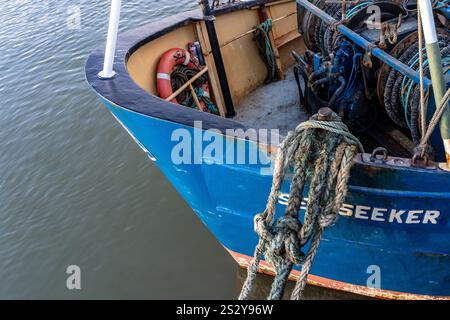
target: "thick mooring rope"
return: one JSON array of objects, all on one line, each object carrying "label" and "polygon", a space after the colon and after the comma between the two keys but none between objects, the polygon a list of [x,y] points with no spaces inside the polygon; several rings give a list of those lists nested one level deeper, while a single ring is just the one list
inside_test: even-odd
[{"label": "thick mooring rope", "polygon": [[[273,182],[265,211],[255,216],[254,223],[254,228],[260,239],[256,247],[253,259],[248,268],[248,275],[241,292],[239,299],[243,300],[250,299],[259,264],[264,255],[267,262],[273,265],[276,271],[276,275],[268,299],[277,300],[282,299],[287,282],[294,265],[302,264],[302,271],[290,299],[297,300],[301,298],[305,285],[322,237],[324,229],[335,223],[347,192],[347,185],[354,157],[358,151],[364,152],[363,147],[356,137],[351,134],[346,126],[336,114],[332,113],[328,121],[319,121],[319,115],[313,116],[310,121],[300,124],[295,131],[291,132],[280,146],[275,164]],[[293,163],[294,169],[288,204],[284,215],[274,221],[276,206],[280,195],[282,183],[288,169]],[[308,203],[303,223],[300,222],[298,214],[302,204],[306,180],[310,180],[309,188]],[[311,243],[306,256],[300,251],[307,243]]]}]

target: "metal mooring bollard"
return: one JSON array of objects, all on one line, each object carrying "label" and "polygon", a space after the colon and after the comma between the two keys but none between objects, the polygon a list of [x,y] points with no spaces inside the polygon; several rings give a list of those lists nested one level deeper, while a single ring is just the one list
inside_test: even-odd
[{"label": "metal mooring bollard", "polygon": [[323,107],[325,108],[321,108],[318,112],[318,120],[321,121],[328,121],[332,120],[332,116],[333,112],[332,109],[331,109],[327,107]]}]

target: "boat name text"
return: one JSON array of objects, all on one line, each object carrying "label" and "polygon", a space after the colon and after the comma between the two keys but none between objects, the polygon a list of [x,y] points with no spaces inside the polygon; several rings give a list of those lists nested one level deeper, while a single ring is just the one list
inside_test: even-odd
[{"label": "boat name text", "polygon": [[[341,216],[352,217],[356,219],[390,223],[409,224],[437,224],[440,216],[441,212],[437,210],[414,210],[396,209],[382,208],[360,205],[344,204],[339,213]],[[279,204],[286,206],[288,204],[289,194],[282,193],[279,198]],[[301,210],[306,210],[308,199],[303,198]]]}]

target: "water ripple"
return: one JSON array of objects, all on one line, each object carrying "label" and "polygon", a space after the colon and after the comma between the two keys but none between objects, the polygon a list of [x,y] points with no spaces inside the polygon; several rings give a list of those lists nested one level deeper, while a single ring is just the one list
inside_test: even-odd
[{"label": "water ripple", "polygon": [[[216,263],[231,266],[232,262],[195,218],[189,209],[159,172],[99,103],[84,81],[84,64],[88,54],[105,39],[108,19],[109,1],[101,0],[0,0],[2,11],[0,19],[0,151],[0,298],[113,298],[214,297],[227,297],[234,288],[223,274],[234,269],[218,273],[198,264],[195,260],[185,261],[183,267],[191,275],[187,278],[178,272],[179,265],[170,263],[190,250],[200,249],[199,260],[218,255]],[[197,0],[166,1],[148,0],[128,0],[123,2],[121,30],[130,29],[157,18],[195,7]],[[71,264],[80,265],[87,279],[81,293],[69,292],[65,287],[65,268]],[[74,8],[81,8],[80,29],[70,30],[70,14]],[[167,239],[175,223],[179,223],[183,228]],[[211,292],[216,284],[224,290]],[[201,287],[197,284],[209,277]],[[179,284],[184,284],[185,290],[180,290]],[[162,251],[160,243],[167,243]],[[190,240],[192,233],[199,235]]]}]

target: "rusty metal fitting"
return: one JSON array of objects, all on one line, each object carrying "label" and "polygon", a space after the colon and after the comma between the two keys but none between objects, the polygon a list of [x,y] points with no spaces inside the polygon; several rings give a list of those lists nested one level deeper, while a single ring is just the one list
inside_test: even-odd
[{"label": "rusty metal fitting", "polygon": [[429,159],[428,155],[425,155],[415,154],[412,159],[411,165],[414,167],[423,168],[425,168],[429,166]]},{"label": "rusty metal fitting", "polygon": [[416,147],[414,151],[414,155],[410,164],[414,167],[425,168],[429,166],[430,164],[430,159],[432,156],[433,151],[430,145],[420,145]]},{"label": "rusty metal fitting", "polygon": [[370,158],[370,162],[374,162],[378,160],[379,160],[384,163],[388,161],[388,153],[387,149],[383,147],[379,147],[374,150],[373,151]]},{"label": "rusty metal fitting", "polygon": [[321,121],[331,121],[332,119],[333,112],[331,108],[327,107],[323,107],[325,108],[321,108],[318,112],[318,120]]}]

